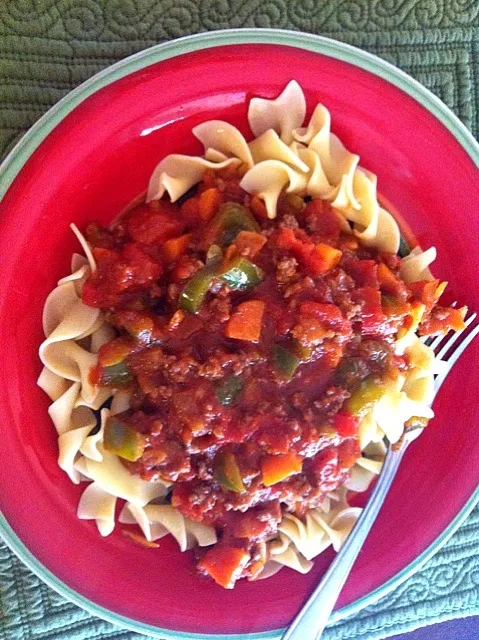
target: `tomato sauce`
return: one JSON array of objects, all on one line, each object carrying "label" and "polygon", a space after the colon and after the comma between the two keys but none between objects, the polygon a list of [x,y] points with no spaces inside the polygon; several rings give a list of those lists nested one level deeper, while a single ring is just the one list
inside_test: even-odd
[{"label": "tomato sauce", "polygon": [[207,173],[201,184],[175,205],[165,201],[138,205],[108,229],[92,223],[86,230],[98,267],[83,286],[84,303],[104,310],[108,322],[117,330],[117,339],[101,348],[93,379],[104,385],[132,390],[131,408],[108,424],[104,445],[117,453],[131,472],[146,480],[161,480],[172,483],[171,502],[184,516],[215,527],[221,541],[199,561],[199,569],[230,588],[239,577],[253,577],[261,568],[257,545],[275,532],[285,510],[301,516],[344,483],[360,453],[357,434],[361,415],[361,393],[380,390],[408,366],[405,359],[394,355],[394,340],[407,328],[414,310],[428,292],[430,302],[426,320],[436,328],[446,313],[439,313],[431,286],[417,284],[412,291],[399,278],[400,258],[360,247],[354,235],[341,232],[337,215],[326,202],[282,195],[276,220],[267,220],[262,202],[240,190],[240,177],[229,170],[218,174]]}]

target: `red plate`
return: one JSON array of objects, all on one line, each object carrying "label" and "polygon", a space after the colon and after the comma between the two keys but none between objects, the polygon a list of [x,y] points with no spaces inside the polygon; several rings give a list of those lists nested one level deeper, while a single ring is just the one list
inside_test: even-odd
[{"label": "red plate", "polygon": [[[424,248],[435,244],[439,255],[434,272],[449,281],[450,296],[478,310],[479,175],[476,167],[478,151],[471,137],[447,109],[414,81],[383,62],[344,45],[306,35],[255,30],[204,35],[157,47],[115,66],[83,85],[46,116],[11,155],[3,169],[3,181],[12,183],[1,205],[0,246],[2,277],[0,281],[2,446],[0,450],[2,485],[0,505],[11,528],[4,522],[0,527],[14,550],[51,585],[96,613],[140,631],[161,627],[161,637],[169,636],[167,631],[227,634],[264,632],[286,626],[331,560],[331,552],[320,557],[307,577],[286,569],[269,581],[239,584],[232,593],[194,576],[191,554],[181,554],[171,539],[162,540],[160,550],[146,550],[131,544],[118,532],[103,540],[92,523],[75,518],[80,491],[56,465],[56,434],[47,414],[48,400],[35,383],[41,368],[36,352],[42,339],[41,314],[45,298],[60,277],[67,274],[71,253],[78,248],[68,225],[73,221],[81,228],[91,219],[110,220],[146,187],[152,168],[169,152],[201,152],[191,133],[192,126],[211,118],[227,119],[247,134],[247,103],[252,96],[275,97],[290,79],[296,79],[305,91],[310,112],[319,100],[331,110],[334,130],[351,150],[361,155],[361,164],[378,175],[380,194],[402,215]],[[364,606],[377,596],[418,567],[433,542],[436,549],[471,507],[479,479],[479,370],[474,364],[479,356],[478,342],[460,361],[435,402],[436,419],[408,453],[385,506],[341,595],[339,605]],[[275,637],[274,633],[254,637]]]}]

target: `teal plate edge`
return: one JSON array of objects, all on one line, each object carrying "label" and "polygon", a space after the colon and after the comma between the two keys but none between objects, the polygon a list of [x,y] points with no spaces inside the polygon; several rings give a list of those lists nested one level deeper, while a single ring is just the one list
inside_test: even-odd
[{"label": "teal plate edge", "polygon": [[[52,107],[20,140],[0,165],[0,199],[4,196],[25,163],[47,136],[76,106],[100,89],[125,76],[155,63],[201,49],[221,46],[245,44],[267,44],[291,46],[322,54],[352,64],[384,79],[411,96],[436,117],[452,134],[479,168],[479,145],[467,128],[443,102],[413,78],[391,64],[373,55],[350,45],[320,36],[278,29],[233,29],[193,35],[157,45],[133,55],[99,72],[72,91]],[[94,615],[129,630],[165,640],[278,640],[282,633],[281,629],[257,633],[234,635],[203,634],[187,633],[159,628],[122,616],[100,606],[77,593],[61,581],[36,559],[20,540],[0,512],[0,536],[22,562],[48,585],[61,595]],[[428,549],[390,580],[374,591],[332,614],[331,623],[340,621],[372,604],[392,591],[421,568],[447,541],[465,520],[479,501],[478,487],[466,504],[450,524]]]}]

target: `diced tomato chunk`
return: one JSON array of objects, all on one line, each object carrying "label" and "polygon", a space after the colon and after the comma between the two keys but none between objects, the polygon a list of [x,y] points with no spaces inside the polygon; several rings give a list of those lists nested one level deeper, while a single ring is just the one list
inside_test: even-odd
[{"label": "diced tomato chunk", "polygon": [[413,282],[408,285],[409,288],[415,298],[425,305],[427,311],[431,311],[431,310],[437,302],[447,286],[447,282],[440,283],[439,280],[434,279],[432,280],[425,280]]},{"label": "diced tomato chunk", "polygon": [[348,261],[345,267],[346,272],[353,278],[358,287],[363,287],[367,286],[374,287],[378,287],[378,274],[377,276],[378,266],[374,260],[353,259]]},{"label": "diced tomato chunk", "polygon": [[183,219],[187,220],[190,226],[196,226],[202,222],[199,213],[199,197],[192,196],[183,202],[180,209],[181,215]]},{"label": "diced tomato chunk", "polygon": [[334,427],[340,436],[345,437],[351,437],[357,435],[359,423],[359,417],[352,415],[349,411],[345,410],[337,413],[334,419]]},{"label": "diced tomato chunk", "polygon": [[126,244],[121,252],[100,248],[94,248],[93,252],[97,265],[97,270],[91,274],[83,286],[82,297],[85,304],[103,309],[108,309],[120,303],[127,295],[150,288],[160,276],[162,272],[162,266],[148,256],[137,245]]},{"label": "diced tomato chunk", "polygon": [[293,230],[288,228],[282,228],[275,234],[274,241],[277,248],[289,251],[296,247],[297,243],[297,239],[295,235]]},{"label": "diced tomato chunk", "polygon": [[340,227],[338,215],[331,207],[330,203],[324,200],[312,199],[306,206],[304,210],[304,215],[311,229],[316,233],[329,242],[333,242],[337,241],[340,235]]},{"label": "diced tomato chunk", "polygon": [[339,468],[338,451],[336,447],[329,447],[319,452],[312,460],[311,467],[311,471],[322,491],[332,491],[339,485]]},{"label": "diced tomato chunk", "polygon": [[267,220],[268,216],[266,206],[264,202],[256,195],[252,197],[250,205],[253,213],[258,219],[263,220]]},{"label": "diced tomato chunk", "polygon": [[353,296],[356,302],[362,305],[361,315],[362,333],[367,334],[382,336],[386,335],[392,332],[391,328],[386,322],[386,317],[382,311],[380,291],[371,286],[364,286],[353,292]]},{"label": "diced tomato chunk", "polygon": [[333,330],[329,327],[321,320],[311,315],[301,315],[298,321],[292,330],[292,335],[295,339],[302,347],[311,349],[322,342],[327,338],[332,338],[335,334],[335,330]]},{"label": "diced tomato chunk", "polygon": [[176,206],[164,201],[160,201],[158,210],[154,210],[146,205],[142,205],[134,209],[129,215],[126,222],[129,235],[136,242],[147,244],[155,244],[164,242],[167,239],[181,234],[185,227],[185,223],[182,219]]},{"label": "diced tomato chunk", "polygon": [[282,513],[279,500],[271,500],[265,504],[254,507],[243,513],[239,512],[229,512],[227,521],[228,539],[246,539],[252,541],[264,538],[271,533],[275,533],[278,525],[282,518]]},{"label": "diced tomato chunk", "polygon": [[309,276],[316,277],[326,273],[334,268],[339,262],[342,255],[341,251],[325,243],[315,244],[307,234],[301,229],[294,231],[288,228],[283,228],[276,234],[275,243],[278,248],[290,251]]},{"label": "diced tomato chunk", "polygon": [[331,326],[336,326],[341,325],[345,322],[345,318],[343,317],[340,309],[336,305],[328,303],[310,302],[305,302],[300,305],[300,313],[304,315],[310,315]]},{"label": "diced tomato chunk", "polygon": [[353,467],[357,460],[361,455],[361,451],[358,439],[351,438],[344,441],[340,444],[338,449],[339,457],[339,466],[343,469],[349,469]]}]

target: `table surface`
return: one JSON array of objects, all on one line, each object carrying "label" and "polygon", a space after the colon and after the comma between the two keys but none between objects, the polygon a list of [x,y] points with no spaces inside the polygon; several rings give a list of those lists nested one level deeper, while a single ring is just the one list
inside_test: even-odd
[{"label": "table surface", "polygon": [[[130,54],[167,39],[207,30],[240,27],[279,27],[311,32],[342,40],[370,51],[395,64],[412,75],[438,95],[477,137],[479,126],[479,0],[278,0],[153,0],[2,0],[0,15],[0,157],[4,156],[19,137],[53,104],[72,88],[103,68]],[[387,637],[408,640],[470,640],[479,637],[479,617],[463,618],[479,613],[479,508],[478,507],[443,549],[416,574],[385,598],[348,619],[329,628],[324,640],[376,640]],[[0,640],[92,640],[109,639],[136,640],[142,636],[118,628],[90,616],[49,589],[23,566],[6,547],[0,544]],[[452,618],[458,619],[403,635],[398,634]]]},{"label": "table surface", "polygon": [[471,617],[455,619],[449,621],[420,628],[412,632],[393,636],[391,640],[476,640],[479,636],[479,617],[475,616]]}]

